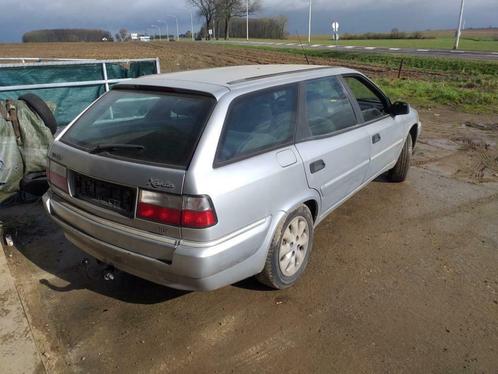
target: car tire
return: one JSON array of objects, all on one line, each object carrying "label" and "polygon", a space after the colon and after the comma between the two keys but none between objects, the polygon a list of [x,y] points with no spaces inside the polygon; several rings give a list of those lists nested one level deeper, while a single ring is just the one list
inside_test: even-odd
[{"label": "car tire", "polygon": [[292,286],[300,277],[304,271],[308,263],[313,243],[313,219],[309,209],[306,205],[302,205],[287,216],[283,223],[278,226],[275,232],[263,271],[255,277],[257,280],[267,286],[277,289],[283,289]]},{"label": "car tire", "polygon": [[397,183],[402,182],[406,179],[409,170],[411,157],[413,150],[412,143],[412,139],[410,135],[408,135],[402,150],[398,159],[394,167],[388,171],[388,178],[391,182],[395,182]]},{"label": "car tire", "polygon": [[53,135],[57,132],[57,123],[55,118],[52,112],[45,102],[38,96],[32,93],[28,93],[19,97],[18,100],[24,101],[27,105],[33,112],[37,113],[44,123],[46,127],[48,127]]}]

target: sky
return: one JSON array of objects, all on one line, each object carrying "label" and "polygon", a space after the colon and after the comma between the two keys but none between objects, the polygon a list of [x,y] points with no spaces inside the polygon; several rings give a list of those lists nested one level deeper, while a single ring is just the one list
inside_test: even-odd
[{"label": "sky", "polygon": [[[53,28],[100,28],[114,32],[123,27],[131,31],[144,32],[153,32],[151,24],[162,26],[164,32],[166,21],[171,34],[175,28],[174,16],[178,16],[180,33],[190,30],[190,14],[191,8],[186,0],[15,0],[0,0],[0,42],[20,42],[23,33],[34,29]],[[353,33],[389,31],[394,28],[405,31],[455,28],[458,20],[460,0],[313,0],[313,33],[320,34],[329,33],[331,20],[337,20],[340,24],[340,31]],[[262,9],[256,16],[273,16],[282,15],[288,17],[288,30],[290,34],[307,33],[308,0],[262,0]],[[465,17],[465,27],[479,27],[498,26],[498,0],[466,0]],[[194,29],[198,29],[202,20],[194,15]]]}]

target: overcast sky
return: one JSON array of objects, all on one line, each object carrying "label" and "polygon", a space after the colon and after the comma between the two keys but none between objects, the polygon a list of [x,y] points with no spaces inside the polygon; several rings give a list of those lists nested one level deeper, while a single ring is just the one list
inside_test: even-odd
[{"label": "overcast sky", "polygon": [[[45,28],[103,28],[113,33],[123,26],[131,31],[142,32],[161,19],[169,22],[170,32],[173,32],[174,20],[166,15],[178,16],[180,25],[180,33],[190,29],[190,8],[187,0],[138,0],[132,1],[112,0],[0,0],[0,41],[9,42],[20,41],[23,33],[30,30]],[[394,27],[407,31],[446,28],[455,28],[457,21],[460,0],[313,0],[313,33],[322,34],[329,32],[330,21],[334,19],[341,23],[341,32],[389,31]],[[262,10],[258,15],[262,16],[275,15],[283,15],[289,18],[288,29],[289,33],[305,33],[307,29],[307,14],[308,0],[262,0]],[[477,27],[498,26],[498,0],[467,0],[465,18],[467,27]],[[196,30],[200,25],[200,19],[196,18],[194,22]]]}]

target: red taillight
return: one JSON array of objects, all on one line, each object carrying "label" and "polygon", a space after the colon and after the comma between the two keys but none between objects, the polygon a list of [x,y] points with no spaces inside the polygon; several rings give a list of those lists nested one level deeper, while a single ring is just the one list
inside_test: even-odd
[{"label": "red taillight", "polygon": [[209,198],[202,196],[180,196],[141,190],[139,200],[137,207],[137,217],[170,225],[194,228],[204,228],[212,226],[217,223],[217,218]]},{"label": "red taillight", "polygon": [[51,184],[60,189],[68,193],[67,173],[67,169],[63,166],[55,162],[51,161],[49,163],[48,177]]},{"label": "red taillight", "polygon": [[204,211],[200,212],[188,210],[182,210],[182,226],[196,228],[203,228],[215,225],[217,222],[216,216],[212,210]]},{"label": "red taillight", "polygon": [[173,209],[165,207],[162,207],[147,203],[139,202],[137,209],[137,215],[138,217],[160,222],[165,224],[174,225],[179,225],[181,221],[181,211],[177,209]]},{"label": "red taillight", "polygon": [[182,227],[201,228],[211,227],[217,223],[217,218],[209,198],[205,196],[184,196],[183,200],[182,223]]}]

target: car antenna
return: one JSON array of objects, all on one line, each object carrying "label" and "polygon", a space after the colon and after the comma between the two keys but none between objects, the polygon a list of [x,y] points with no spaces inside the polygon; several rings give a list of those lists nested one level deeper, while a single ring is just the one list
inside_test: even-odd
[{"label": "car antenna", "polygon": [[296,35],[298,39],[299,43],[300,46],[303,52],[305,58],[308,65],[310,65],[310,63],[308,57],[306,53],[306,51],[301,41],[301,39],[296,29]]}]

